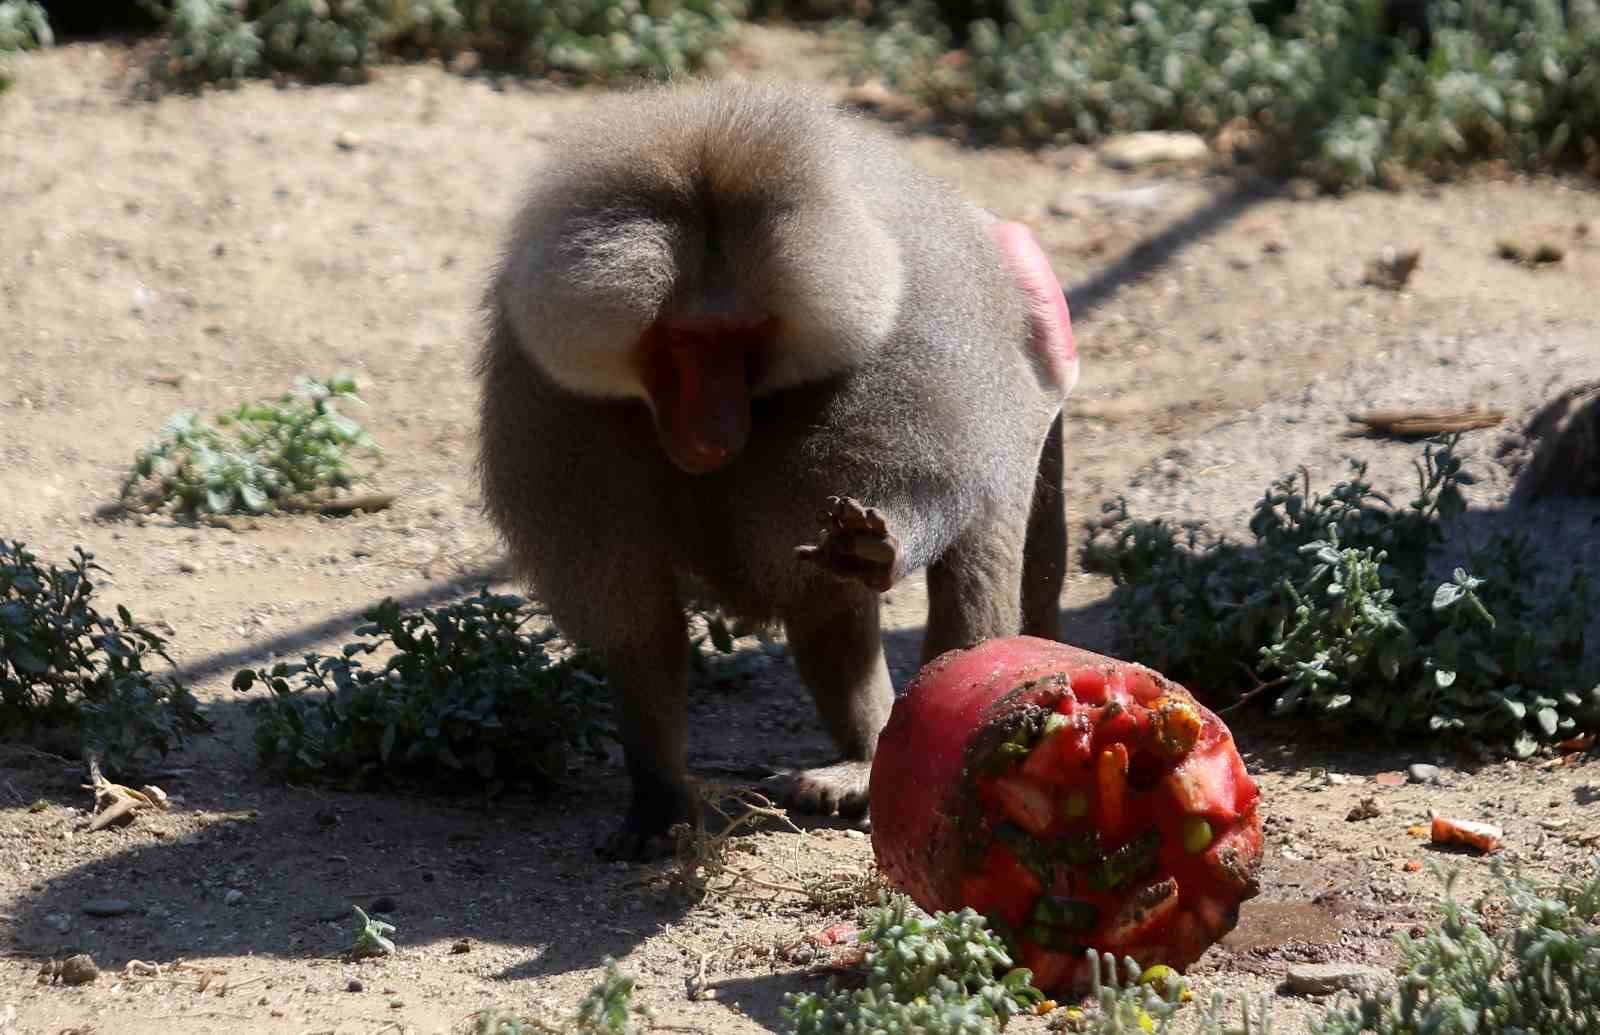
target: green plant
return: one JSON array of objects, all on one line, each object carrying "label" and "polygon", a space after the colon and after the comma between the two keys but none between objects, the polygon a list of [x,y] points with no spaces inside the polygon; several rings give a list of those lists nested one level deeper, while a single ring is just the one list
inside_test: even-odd
[{"label": "green plant", "polygon": [[743,10],[740,0],[378,0],[173,0],[156,8],[167,24],[167,47],[151,66],[152,90],[164,84],[234,83],[244,78],[280,73],[316,80],[360,81],[388,54],[478,52],[500,67],[537,74],[553,73],[587,79],[638,76],[668,76],[701,68],[720,60],[720,47]]},{"label": "green plant", "polygon": [[[554,631],[528,633],[524,627],[538,614],[522,597],[492,594],[486,589],[460,602],[423,611],[406,611],[387,599],[365,614],[368,623],[354,631],[366,640],[346,644],[338,656],[307,654],[301,663],[238,672],[232,685],[243,692],[262,682],[270,696],[250,703],[256,726],[254,738],[260,763],[290,778],[328,778],[357,782],[451,775],[474,776],[492,787],[517,776],[548,782],[563,774],[570,749],[596,750],[605,732],[600,723],[599,679],[579,656],[559,661],[546,651]],[[380,666],[365,667],[360,657],[391,651]]]},{"label": "green plant", "polygon": [[366,957],[392,955],[397,951],[396,945],[388,936],[396,931],[394,924],[372,918],[358,906],[352,906],[361,924],[355,935],[350,953],[352,957],[357,959]]},{"label": "green plant", "polygon": [[604,959],[605,972],[600,982],[593,986],[580,1002],[570,1023],[571,1030],[589,1035],[634,1035],[639,1030],[633,1021],[635,1015],[648,1016],[647,1012],[632,1002],[636,980],[631,976],[623,973],[611,957]]},{"label": "green plant", "polygon": [[28,50],[52,45],[53,37],[46,12],[42,5],[32,0],[0,0],[0,52]]},{"label": "green plant", "polygon": [[360,402],[354,379],[342,375],[323,381],[303,377],[275,403],[246,403],[216,418],[215,427],[191,414],[176,415],[165,427],[165,437],[140,449],[120,492],[123,502],[142,509],[170,509],[181,514],[258,513],[351,487],[360,478],[349,462],[349,454],[357,449],[375,457],[382,453],[356,421],[338,411],[338,401]]},{"label": "green plant", "polygon": [[1397,992],[1336,1006],[1308,1026],[1312,1035],[1355,1035],[1359,1032],[1392,1035],[1453,1032],[1504,1035],[1539,1032],[1595,1035],[1600,1027],[1600,858],[1565,873],[1555,884],[1543,887],[1498,865],[1499,898],[1479,900],[1478,911],[1491,904],[1503,915],[1490,928],[1473,921],[1453,895],[1457,874],[1433,867],[1445,886],[1442,920],[1429,933],[1415,940],[1403,934],[1397,938],[1402,954]]},{"label": "green plant", "polygon": [[1525,537],[1498,535],[1470,554],[1469,566],[1442,582],[1429,578],[1446,522],[1465,508],[1460,486],[1472,482],[1449,443],[1428,446],[1417,466],[1419,494],[1407,507],[1396,507],[1367,481],[1364,465],[1354,464],[1352,477],[1325,494],[1312,493],[1308,478],[1287,478],[1269,487],[1250,522],[1253,545],[1203,537],[1199,526],[1132,519],[1123,502],[1105,505],[1106,519],[1092,528],[1082,556],[1086,568],[1110,574],[1121,642],[1128,652],[1178,680],[1215,694],[1239,685],[1242,672],[1255,684],[1247,696],[1270,695],[1274,714],[1308,713],[1345,719],[1398,734],[1447,732],[1514,750],[1520,757],[1582,728],[1600,728],[1600,691],[1583,635],[1596,607],[1589,576],[1577,565],[1552,590]]},{"label": "green plant", "polygon": [[965,49],[952,53],[958,34],[931,0],[913,0],[866,29],[850,25],[842,31],[852,75],[876,74],[993,137],[1015,143],[1099,140],[1112,133],[1166,128],[1212,134],[1235,118],[1254,125],[1267,156],[1284,168],[1300,169],[1332,189],[1393,182],[1407,166],[1438,176],[1470,162],[1493,157],[1523,168],[1575,163],[1600,171],[1600,16],[1593,4],[1563,4],[1556,0],[1514,0],[1504,3],[1445,0],[1431,4],[1432,48],[1425,56],[1386,28],[1387,5],[1380,0],[1300,0],[1274,25],[1261,24],[1249,0],[1215,0],[1199,5],[1176,0],[1011,0],[1006,17],[978,19],[967,26]]},{"label": "green plant", "polygon": [[0,0],[0,94],[10,86],[12,81],[6,59],[9,53],[52,45],[53,37],[44,8],[31,0]]},{"label": "green plant", "polygon": [[585,994],[572,1015],[554,1024],[524,1018],[511,1011],[495,1010],[483,1011],[474,1018],[474,1035],[637,1035],[641,1028],[635,1023],[635,1017],[647,1020],[650,1015],[647,1009],[633,1003],[635,979],[622,971],[610,956],[604,959],[605,971],[601,979]]},{"label": "green plant", "polygon": [[927,922],[911,913],[908,899],[898,894],[875,910],[858,937],[865,947],[866,987],[845,990],[832,983],[824,994],[791,994],[783,1012],[795,1035],[864,1035],[871,1032],[925,1032],[936,1035],[991,1032],[1042,1001],[1042,995],[1031,986],[1029,970],[1014,967],[1008,948],[987,927],[982,917],[968,908],[958,913],[937,913]]},{"label": "green plant", "polygon": [[[1305,1024],[1306,1035],[1467,1035],[1531,1035],[1535,1033],[1600,1034],[1600,860],[1599,856],[1562,874],[1554,883],[1541,884],[1496,864],[1497,891],[1478,900],[1469,912],[1454,895],[1458,872],[1430,864],[1444,887],[1440,920],[1421,937],[1396,936],[1401,955],[1398,986],[1392,991],[1334,1002]],[[1005,985],[1018,971],[996,981],[992,971],[973,972],[968,947],[961,962],[944,963],[940,943],[962,954],[956,931],[967,931],[967,944],[991,938],[974,915],[965,921],[941,913],[934,918],[941,935],[930,942],[924,925],[904,927],[893,904],[882,908],[870,937],[895,949],[903,945],[913,965],[894,968],[868,958],[874,971],[868,987],[849,995],[831,989],[827,996],[793,996],[787,1013],[797,1032],[993,1032],[1005,1018],[987,1013],[981,1003],[1006,999]],[[1161,982],[1129,960],[1117,961],[1089,951],[1091,1008],[1059,1007],[1052,1027],[1092,1035],[1174,1035],[1181,1030],[1207,1035],[1272,1035],[1271,995],[1264,993],[1255,1006],[1241,999],[1238,1023],[1225,1021],[1227,996],[1219,990],[1182,1026],[1180,1006],[1187,997],[1181,982]],[[964,975],[915,1001],[916,975],[931,970]]]},{"label": "green plant", "polygon": [[63,730],[80,750],[96,755],[107,772],[126,773],[152,749],[163,757],[191,732],[206,728],[206,721],[190,691],[174,678],[156,678],[145,666],[158,657],[171,665],[162,637],[136,622],[126,608],[118,605],[115,618],[100,614],[93,605],[96,573],[105,571],[79,546],[65,568],[43,564],[19,542],[0,540],[0,736],[32,737]]}]

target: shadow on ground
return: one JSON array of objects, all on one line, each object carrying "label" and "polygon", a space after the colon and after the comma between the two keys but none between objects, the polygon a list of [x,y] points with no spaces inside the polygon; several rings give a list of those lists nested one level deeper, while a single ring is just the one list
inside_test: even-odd
[{"label": "shadow on ground", "polygon": [[[49,956],[90,951],[103,967],[120,967],[126,960],[222,956],[334,957],[349,947],[355,930],[352,905],[388,915],[408,945],[470,941],[515,950],[499,978],[539,977],[594,967],[606,956],[623,956],[660,926],[681,918],[693,903],[668,878],[670,867],[600,863],[592,848],[620,817],[628,787],[618,757],[582,764],[554,791],[509,790],[494,800],[283,787],[254,767],[243,701],[224,699],[211,707],[219,733],[157,777],[182,802],[179,810],[123,830],[83,833],[81,774],[74,763],[0,753],[0,780],[17,801],[53,800],[40,851],[72,852],[77,838],[121,839],[128,847],[109,854],[96,842],[94,859],[30,890],[14,908],[13,949]],[[785,659],[759,647],[723,660],[691,696],[691,768],[708,779],[753,783],[767,768],[824,763],[832,754],[808,696]],[[1367,731],[1343,737],[1323,723],[1275,721],[1247,708],[1227,717],[1248,762],[1259,773],[1295,774],[1314,768],[1370,776],[1420,759],[1416,742],[1380,740]],[[337,619],[251,649],[249,656],[222,655],[190,666],[186,674],[222,674],[230,667],[314,641],[347,624]],[[735,982],[725,994],[760,1023],[772,1024],[792,977]],[[1112,653],[1110,603],[1103,599],[1063,612],[1069,640]],[[1520,510],[1471,511],[1452,532],[1469,544],[1528,520]],[[922,629],[906,627],[886,635],[886,648],[899,686],[918,665]],[[1540,545],[1550,557],[1561,555],[1561,528],[1586,529],[1595,505],[1576,504],[1570,521],[1549,522]],[[100,920],[83,915],[84,902],[109,897],[132,903],[126,915]],[[446,597],[442,588],[405,602],[417,607]],[[191,819],[194,810],[227,817],[202,826]],[[1468,768],[1477,760],[1465,755],[1450,761]],[[1436,762],[1439,744],[1425,749]]]},{"label": "shadow on ground", "polygon": [[[104,969],[118,969],[128,961],[235,956],[334,958],[350,948],[358,925],[352,906],[382,914],[397,925],[399,941],[412,946],[469,940],[477,945],[512,949],[500,979],[538,978],[597,966],[605,956],[621,957],[660,927],[681,918],[693,903],[670,879],[670,865],[634,866],[598,861],[593,848],[620,818],[628,788],[619,755],[581,763],[556,790],[509,789],[494,799],[283,786],[256,768],[249,739],[253,725],[242,694],[209,705],[216,731],[150,774],[179,803],[176,809],[125,828],[86,833],[86,793],[79,764],[34,752],[0,754],[0,783],[14,800],[46,802],[28,851],[90,859],[30,888],[11,908],[11,950],[51,958],[88,951]],[[786,659],[758,647],[721,660],[690,697],[692,772],[707,780],[753,784],[769,769],[831,761],[831,750],[812,703]],[[358,623],[361,608],[348,615],[186,666],[185,678],[225,676],[237,666],[296,651]],[[917,667],[922,630],[906,628],[886,635],[886,647],[900,684]],[[104,919],[85,915],[84,904],[106,898],[127,900],[128,912]],[[407,608],[437,603],[451,595],[440,587],[402,602]],[[843,826],[842,820],[796,817],[801,829]],[[107,839],[126,846],[107,852]]]}]

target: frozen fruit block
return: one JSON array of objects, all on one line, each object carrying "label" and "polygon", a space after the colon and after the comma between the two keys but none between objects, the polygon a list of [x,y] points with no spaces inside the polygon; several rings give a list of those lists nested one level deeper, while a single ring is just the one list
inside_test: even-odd
[{"label": "frozen fruit block", "polygon": [[1182,970],[1236,924],[1239,903],[1257,893],[1262,844],[1257,790],[1224,723],[1183,688],[1147,668],[1047,640],[1016,636],[948,653],[929,663],[897,702],[880,739],[870,782],[873,845],[881,871],[927,911],[973,907],[1010,941],[1046,991],[1067,988],[1083,973],[1079,963],[1088,947]]}]

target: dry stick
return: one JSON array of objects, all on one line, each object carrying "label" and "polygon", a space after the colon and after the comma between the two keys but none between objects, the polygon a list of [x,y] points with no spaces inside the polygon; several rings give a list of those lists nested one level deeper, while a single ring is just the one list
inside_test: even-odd
[{"label": "dry stick", "polygon": [[1242,694],[1235,702],[1215,710],[1219,716],[1236,710],[1266,691],[1286,684],[1289,680],[1289,676],[1285,675],[1266,682],[1261,682],[1252,671],[1242,663],[1236,662],[1256,685],[1250,690]]},{"label": "dry stick", "polygon": [[326,515],[347,515],[357,511],[374,512],[389,508],[395,503],[396,495],[387,493],[372,493],[340,499],[318,500],[304,500],[292,499],[283,501],[280,505],[282,509],[290,511],[313,511]]},{"label": "dry stick", "polygon": [[707,983],[705,974],[709,958],[713,955],[715,949],[702,952],[698,952],[675,937],[665,925],[661,925],[658,930],[667,940],[684,952],[697,957],[696,972],[685,979],[686,994],[689,1001],[701,1001],[715,997],[715,988]]},{"label": "dry stick", "polygon": [[1465,408],[1434,410],[1388,410],[1346,415],[1350,421],[1367,425],[1367,431],[1404,437],[1422,437],[1496,426],[1505,420],[1506,413],[1472,406]]},{"label": "dry stick", "polygon": [[[371,493],[362,495],[335,499],[319,499],[303,497],[291,497],[278,501],[277,509],[281,512],[296,513],[312,512],[330,516],[345,516],[359,511],[370,513],[388,509],[397,501],[397,495],[389,493]],[[160,509],[156,506],[132,505],[120,501],[100,505],[94,512],[97,518],[114,519],[131,513],[154,514]],[[225,527],[233,527],[228,522],[229,517],[248,517],[261,516],[252,514],[228,515],[207,514],[198,516],[200,520]]]}]

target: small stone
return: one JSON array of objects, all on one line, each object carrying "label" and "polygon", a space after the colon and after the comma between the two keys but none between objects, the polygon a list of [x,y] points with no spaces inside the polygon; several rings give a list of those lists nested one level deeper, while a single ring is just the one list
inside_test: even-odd
[{"label": "small stone", "polygon": [[392,1009],[398,1009],[404,1006],[403,1000],[394,997],[389,1003],[389,1007]]},{"label": "small stone", "polygon": [[1098,152],[1100,159],[1107,165],[1117,169],[1128,170],[1164,163],[1191,163],[1207,160],[1212,153],[1205,140],[1195,133],[1150,131],[1130,133],[1112,137],[1099,146]]},{"label": "small stone", "polygon": [[1374,780],[1378,785],[1386,787],[1395,787],[1404,785],[1407,781],[1406,775],[1398,772],[1382,772],[1374,775]]},{"label": "small stone", "polygon": [[60,963],[59,976],[63,984],[75,986],[94,982],[98,977],[99,971],[92,958],[86,954],[79,954],[67,958]]},{"label": "small stone", "polygon": [[1377,968],[1353,963],[1293,964],[1288,970],[1288,984],[1295,994],[1306,996],[1321,996],[1344,992],[1351,992],[1360,995],[1376,995],[1390,982],[1389,974]]},{"label": "small stone", "polygon": [[1422,763],[1415,763],[1408,766],[1408,777],[1411,783],[1422,784],[1439,784],[1441,780],[1441,774],[1438,767],[1430,764]]},{"label": "small stone", "polygon": [[64,913],[54,913],[46,916],[45,919],[46,924],[59,933],[65,934],[70,930],[72,923],[72,917]]},{"label": "small stone", "polygon": [[464,954],[471,951],[471,943],[469,939],[462,938],[456,941],[452,944],[450,950],[451,954]]},{"label": "small stone", "polygon": [[133,907],[130,901],[118,898],[102,898],[86,901],[81,908],[86,915],[97,917],[113,917],[122,915],[131,911]]},{"label": "small stone", "polygon": [[238,889],[228,889],[224,896],[224,901],[226,905],[231,906],[237,905],[243,901],[245,897],[244,893]]},{"label": "small stone", "polygon": [[356,133],[349,131],[343,131],[336,138],[335,143],[339,150],[346,151],[353,151],[359,148],[362,144],[362,138]]},{"label": "small stone", "polygon": [[200,570],[199,565],[192,561],[185,560],[179,563],[178,568],[180,572],[188,574],[197,574]]},{"label": "small stone", "polygon": [[347,982],[346,991],[354,993],[358,993],[364,991],[364,984],[360,979],[352,978]]}]

